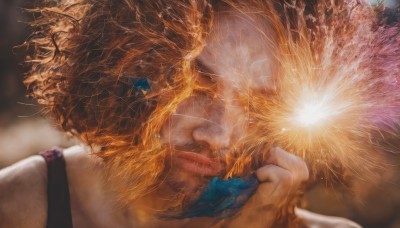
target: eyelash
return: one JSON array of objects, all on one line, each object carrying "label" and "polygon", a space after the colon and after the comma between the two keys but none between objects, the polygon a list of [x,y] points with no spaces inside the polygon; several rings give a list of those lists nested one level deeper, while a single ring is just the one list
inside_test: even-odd
[{"label": "eyelash", "polygon": [[201,77],[206,80],[206,81],[214,84],[215,82],[216,84],[216,80],[215,78],[212,74],[204,72],[199,71],[200,77]]},{"label": "eyelash", "polygon": [[215,84],[216,82],[215,74],[211,73],[212,71],[207,67],[199,61],[197,59],[195,62],[196,69],[197,67],[197,71],[199,74],[200,79],[201,77],[201,81],[199,82],[203,82],[203,78],[207,83],[210,83]]}]

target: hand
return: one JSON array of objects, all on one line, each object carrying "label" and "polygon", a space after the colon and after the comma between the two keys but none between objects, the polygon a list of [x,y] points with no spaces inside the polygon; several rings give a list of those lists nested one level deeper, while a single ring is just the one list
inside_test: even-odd
[{"label": "hand", "polygon": [[297,195],[296,194],[304,182],[308,180],[309,176],[308,168],[302,159],[294,155],[289,153],[278,147],[275,147],[270,150],[269,156],[266,162],[268,164],[256,170],[256,175],[261,184],[259,186],[256,192],[248,201],[239,212],[237,215],[230,219],[225,220],[223,224],[229,227],[244,227],[243,225],[255,227],[270,227],[278,220],[280,216],[286,216],[286,213],[281,214],[282,210],[286,209],[290,209],[294,210],[294,205],[290,205],[291,202],[296,199]]}]

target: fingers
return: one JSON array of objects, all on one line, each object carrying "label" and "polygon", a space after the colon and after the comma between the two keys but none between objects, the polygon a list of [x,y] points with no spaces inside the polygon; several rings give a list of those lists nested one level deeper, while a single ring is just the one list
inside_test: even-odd
[{"label": "fingers", "polygon": [[299,191],[302,182],[308,180],[308,169],[305,163],[302,159],[279,148],[274,148],[270,150],[270,155],[267,160],[268,164],[260,168],[255,171],[256,176],[261,183],[254,194],[245,205],[249,209],[243,211],[256,211],[256,214],[264,214],[259,211],[272,213],[270,214],[275,215],[280,212],[280,209],[287,207],[297,198]]},{"label": "fingers", "polygon": [[306,181],[309,177],[309,173],[308,168],[306,164],[301,158],[282,149],[278,147],[275,147],[270,150],[270,152],[269,156],[266,162],[270,164],[273,164],[282,168],[289,171],[292,175],[292,177],[295,183],[300,183]]},{"label": "fingers", "polygon": [[271,194],[278,195],[286,195],[290,192],[294,185],[295,181],[292,174],[287,170],[281,167],[271,164],[264,166],[256,171],[256,175],[259,180],[262,184],[259,185],[258,191],[261,197],[271,198]]},{"label": "fingers", "polygon": [[261,183],[264,182],[278,182],[282,180],[291,183],[292,181],[292,174],[287,170],[283,168],[273,164],[269,164],[264,166],[260,168],[255,172],[258,179]]},{"label": "fingers", "polygon": [[261,183],[259,187],[258,192],[262,198],[264,193],[266,198],[273,196],[278,197],[285,197],[296,191],[300,187],[301,183],[308,180],[309,174],[308,169],[304,161],[300,158],[283,150],[283,149],[277,147],[272,149],[271,149],[269,158],[267,160],[268,164],[256,170],[255,174]]},{"label": "fingers", "polygon": [[287,170],[283,168],[273,164],[269,164],[255,171],[257,177],[262,183],[258,186],[255,196],[254,194],[255,205],[257,205],[261,208],[271,207],[272,208],[280,208],[287,204],[288,200],[293,199],[294,193],[298,190],[300,182],[296,180],[296,177],[292,173]]}]

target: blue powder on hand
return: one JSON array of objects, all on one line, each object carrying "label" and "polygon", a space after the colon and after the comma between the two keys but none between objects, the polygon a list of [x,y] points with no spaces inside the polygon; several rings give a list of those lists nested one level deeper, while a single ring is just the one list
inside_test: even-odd
[{"label": "blue powder on hand", "polygon": [[215,177],[211,181],[205,188],[197,200],[192,204],[181,214],[173,216],[166,216],[170,218],[177,219],[199,217],[217,217],[221,219],[233,216],[247,201],[255,192],[259,184],[257,177],[253,174],[239,178],[232,178],[225,180]]}]

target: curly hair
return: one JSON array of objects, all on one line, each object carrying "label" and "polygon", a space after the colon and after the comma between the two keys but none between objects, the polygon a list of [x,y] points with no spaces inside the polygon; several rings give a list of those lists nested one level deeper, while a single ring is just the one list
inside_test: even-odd
[{"label": "curly hair", "polygon": [[[47,108],[46,111],[62,129],[78,137],[87,144],[101,148],[95,155],[103,158],[109,171],[109,178],[121,192],[126,202],[152,190],[166,168],[165,160],[169,157],[169,149],[159,143],[159,133],[162,125],[181,102],[197,91],[210,92],[196,84],[194,77],[200,69],[195,60],[205,44],[208,34],[212,31],[215,14],[226,7],[230,7],[246,14],[256,13],[265,19],[271,26],[276,36],[277,56],[280,75],[290,75],[277,80],[279,84],[276,94],[269,99],[254,94],[249,109],[254,120],[261,123],[243,140],[227,161],[230,170],[226,176],[235,176],[257,166],[254,157],[255,152],[263,151],[274,143],[282,144],[309,161],[312,169],[332,171],[332,164],[338,161],[354,173],[360,173],[374,156],[359,152],[365,149],[365,142],[371,139],[371,129],[347,127],[357,125],[370,127],[371,116],[365,121],[344,120],[342,128],[334,128],[335,139],[344,143],[338,144],[321,136],[318,141],[328,152],[313,147],[305,148],[295,143],[307,139],[300,138],[291,142],[281,134],[281,122],[276,122],[276,117],[287,113],[287,108],[277,103],[290,103],[290,99],[283,98],[283,91],[292,83],[295,76],[300,80],[305,80],[303,74],[313,79],[323,75],[326,80],[340,74],[344,81],[357,70],[363,73],[370,86],[363,90],[343,89],[341,96],[345,97],[362,95],[365,100],[371,99],[366,91],[371,88],[381,96],[372,98],[376,101],[386,101],[394,107],[399,107],[399,96],[394,96],[383,91],[389,86],[380,82],[398,77],[400,57],[400,40],[392,35],[400,32],[399,23],[392,19],[385,24],[384,10],[373,11],[371,7],[357,1],[277,0],[273,1],[255,0],[248,1],[232,0],[189,0],[181,1],[159,0],[148,1],[136,0],[113,1],[103,0],[67,0],[63,1],[47,1],[44,7],[32,11],[41,14],[32,24],[36,31],[26,45],[33,47],[36,52],[26,60],[32,67],[25,81],[29,94]],[[138,89],[133,85],[143,78],[148,80],[150,90]],[[348,112],[354,116],[364,113],[368,107],[356,107]],[[389,126],[396,115],[389,116],[385,114],[387,118],[379,122]],[[385,75],[379,83],[371,84],[375,75]],[[342,146],[351,140],[356,141],[344,151]],[[356,158],[368,163],[354,166]],[[347,152],[357,155],[348,159]],[[318,149],[321,153],[316,154],[309,151]]]}]

